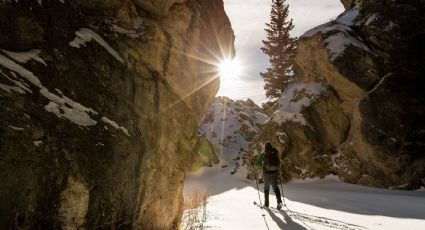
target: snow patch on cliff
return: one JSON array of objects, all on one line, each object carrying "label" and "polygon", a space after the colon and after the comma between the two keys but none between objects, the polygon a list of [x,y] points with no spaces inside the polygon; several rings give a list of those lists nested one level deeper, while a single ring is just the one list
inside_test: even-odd
[{"label": "snow patch on cliff", "polygon": [[359,9],[356,7],[344,13],[338,18],[335,20],[339,23],[348,26],[352,26],[359,15]]},{"label": "snow patch on cliff", "polygon": [[9,129],[10,128],[17,131],[24,131],[25,129],[24,128],[15,126],[9,125]]},{"label": "snow patch on cliff", "polygon": [[376,21],[379,17],[379,15],[377,14],[372,14],[372,15],[368,17],[364,25],[365,26],[367,26]]},{"label": "snow patch on cliff", "polygon": [[45,110],[49,112],[53,113],[60,118],[64,118],[80,126],[92,126],[97,124],[97,122],[90,117],[90,115],[85,112],[69,107],[64,104],[59,104],[52,101],[51,101],[46,105],[44,106]]},{"label": "snow patch on cliff", "polygon": [[[5,56],[0,54],[0,65],[10,70],[11,77],[9,77],[1,70],[0,74],[16,84],[16,86],[11,86],[0,83],[0,88],[10,93],[14,91],[22,94],[26,91],[32,92],[29,88],[29,84],[22,82],[25,80],[32,84],[35,87],[39,88],[39,93],[50,101],[44,106],[45,110],[56,115],[57,117],[66,119],[73,123],[84,127],[96,125],[98,122],[90,115],[99,115],[96,111],[77,102],[64,95],[59,89],[55,89],[56,93],[52,92],[42,84],[40,80],[30,71]],[[19,54],[3,50],[6,54],[7,52],[19,60],[25,62],[31,59],[35,59],[40,52],[36,52],[36,57],[34,51],[24,52]],[[128,136],[130,136],[128,130],[115,122],[103,116],[102,121],[121,131]],[[23,79],[18,79],[17,73]],[[13,77],[19,80],[11,79]]]},{"label": "snow patch on cliff", "polygon": [[16,61],[20,63],[24,64],[31,60],[34,60],[38,62],[43,64],[43,65],[47,66],[47,65],[43,59],[39,56],[41,52],[41,50],[40,49],[36,49],[30,50],[26,52],[15,52],[9,51],[2,49],[3,52]]},{"label": "snow patch on cliff", "polygon": [[10,93],[12,91],[16,91],[17,93],[24,94],[27,92],[32,94],[32,90],[28,87],[30,87],[29,85],[19,80],[15,73],[14,72],[10,72],[11,76],[12,77],[10,77],[2,71],[0,69],[0,74],[4,77],[9,81],[13,83],[14,83],[15,86],[13,86],[5,84],[0,84],[4,87],[0,87],[1,88]]},{"label": "snow patch on cliff", "polygon": [[278,102],[279,108],[271,117],[270,119],[275,122],[281,124],[290,121],[294,122],[299,123],[306,126],[308,125],[306,121],[301,112],[303,108],[307,107],[325,91],[326,91],[326,87],[323,84],[315,82],[308,82],[304,83],[295,83],[290,86],[281,97]]},{"label": "snow patch on cliff", "polygon": [[369,53],[373,52],[365,45],[361,37],[355,36],[356,33],[350,27],[354,25],[355,21],[359,15],[359,11],[356,7],[351,10],[346,12],[334,21],[329,22],[311,29],[300,37],[303,38],[311,37],[319,33],[327,36],[324,42],[329,52],[331,61],[335,61],[338,57],[344,54],[346,48],[351,47],[357,47],[362,49]]},{"label": "snow patch on cliff", "polygon": [[128,131],[125,127],[121,126],[120,126],[115,122],[106,117],[102,117],[102,121],[108,124],[114,128],[118,130],[120,130],[125,134],[128,136],[130,136],[129,132]]},{"label": "snow patch on cliff", "polygon": [[139,36],[143,34],[144,33],[137,33],[137,31],[135,30],[129,30],[114,24],[111,24],[112,28],[112,30],[120,34],[122,34],[134,39],[138,38]]},{"label": "snow patch on cliff", "polygon": [[359,16],[359,11],[357,8],[353,8],[353,9],[344,13],[338,18],[334,21],[328,22],[321,25],[315,27],[309,30],[301,36],[301,38],[306,37],[311,37],[315,35],[320,32],[320,33],[325,34],[333,30],[351,30],[350,28],[354,23],[355,19]]},{"label": "snow patch on cliff", "polygon": [[8,85],[6,84],[0,83],[0,89],[1,89],[9,93],[12,93],[14,91],[20,94],[25,94],[25,91],[20,88],[20,87]]},{"label": "snow patch on cliff", "polygon": [[86,43],[92,41],[90,40],[95,40],[98,44],[105,48],[115,59],[122,63],[125,63],[124,59],[97,33],[87,28],[81,28],[81,29],[75,32],[76,37],[73,41],[69,42],[69,46],[77,48],[81,48],[81,46],[86,46]]},{"label": "snow patch on cliff", "polygon": [[325,39],[326,47],[328,50],[330,55],[330,59],[331,61],[335,61],[338,57],[344,54],[346,48],[351,46],[354,47],[358,47],[368,52],[372,52],[371,51],[359,38],[354,37],[349,33],[346,31],[342,31],[340,32],[332,35]]},{"label": "snow patch on cliff", "polygon": [[13,61],[10,59],[0,54],[0,65],[1,65],[10,70],[18,74],[31,83],[36,86],[40,88],[42,88],[43,87],[41,83],[37,77],[31,72],[26,69]]}]

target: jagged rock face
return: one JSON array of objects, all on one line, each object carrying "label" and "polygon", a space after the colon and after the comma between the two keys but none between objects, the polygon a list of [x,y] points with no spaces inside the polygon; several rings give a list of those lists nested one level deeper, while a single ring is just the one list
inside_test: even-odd
[{"label": "jagged rock face", "polygon": [[223,147],[235,149],[247,149],[249,143],[259,131],[267,120],[267,116],[262,113],[261,108],[249,99],[245,101],[241,100],[232,100],[226,97],[217,97],[206,116],[199,131],[219,149]]},{"label": "jagged rock face", "polygon": [[191,161],[193,162],[190,169],[191,172],[195,172],[199,170],[200,168],[205,167],[211,167],[218,164],[220,162],[217,150],[213,143],[206,138],[205,134],[199,136],[195,149],[194,159]]},{"label": "jagged rock face", "polygon": [[[194,0],[182,1],[78,0],[72,1],[42,0],[38,1],[0,1],[0,23],[2,30],[0,37],[0,175],[2,186],[0,190],[0,225],[7,229],[89,229],[102,228],[169,229],[176,228],[180,219],[182,204],[182,189],[185,170],[190,167],[193,150],[197,140],[199,126],[218,89],[219,81],[215,77],[214,66],[200,61],[233,55],[234,36],[221,0],[206,1]],[[227,50],[231,53],[222,54],[220,50]]]},{"label": "jagged rock face", "polygon": [[167,15],[171,7],[176,3],[181,3],[185,1],[183,0],[153,0],[149,1],[139,0],[134,0],[135,4],[150,12],[158,15],[165,16]]},{"label": "jagged rock face", "polygon": [[356,0],[341,0],[341,2],[343,5],[345,9],[351,9],[355,4]]},{"label": "jagged rock face", "polygon": [[[253,158],[251,156],[256,155],[263,150],[257,148],[259,142],[265,143],[267,141],[271,142],[274,147],[276,147],[281,155],[283,173],[284,179],[312,177],[328,175],[332,166],[332,156],[327,153],[334,150],[345,138],[349,125],[349,121],[340,108],[333,110],[331,116],[322,116],[320,112],[324,110],[326,111],[339,104],[339,100],[334,96],[329,87],[325,84],[317,82],[305,82],[301,83],[294,83],[277,102],[277,106],[276,111],[272,114],[260,133],[256,136],[251,144],[248,152],[247,163],[249,166]],[[251,178],[254,175],[247,175]]]},{"label": "jagged rock face", "polygon": [[261,108],[248,98],[246,101],[240,100],[232,100],[226,97],[217,97],[206,116],[199,130],[200,134],[213,144],[220,160],[221,167],[234,167],[230,174],[241,173],[238,175],[244,175],[246,171],[244,164],[244,154],[248,149],[249,144],[260,131],[267,120],[267,116],[263,113]]},{"label": "jagged rock face", "polygon": [[[406,1],[402,3],[384,1],[357,1],[357,7],[351,8],[335,20],[310,30],[300,38],[296,62],[296,83],[305,85],[294,94],[289,90],[282,96],[293,103],[304,100],[311,101],[298,112],[303,119],[287,115],[291,112],[291,107],[280,108],[272,117],[280,116],[279,123],[272,118],[261,135],[264,140],[269,139],[282,151],[288,153],[284,163],[285,172],[288,178],[300,177],[323,176],[331,173],[348,182],[379,187],[395,187],[414,190],[423,184],[425,178],[424,133],[425,101],[424,92],[418,89],[424,85],[424,68],[419,63],[424,61],[424,48],[419,41],[424,38],[424,29],[419,26],[423,21],[424,3],[416,1]],[[308,85],[321,83],[326,88],[313,98]],[[278,134],[284,132],[288,137],[289,143],[280,143]],[[408,16],[401,11],[409,11]]]}]

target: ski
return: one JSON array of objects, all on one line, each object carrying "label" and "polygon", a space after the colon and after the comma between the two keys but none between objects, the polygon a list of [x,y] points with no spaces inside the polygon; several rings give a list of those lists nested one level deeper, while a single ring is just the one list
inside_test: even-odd
[{"label": "ski", "polygon": [[[253,204],[262,209],[266,209],[271,211],[275,213],[285,212],[281,209],[281,210],[276,209],[278,208],[268,207],[263,207],[259,205],[255,200],[253,203]],[[286,207],[285,205],[284,207]]]}]

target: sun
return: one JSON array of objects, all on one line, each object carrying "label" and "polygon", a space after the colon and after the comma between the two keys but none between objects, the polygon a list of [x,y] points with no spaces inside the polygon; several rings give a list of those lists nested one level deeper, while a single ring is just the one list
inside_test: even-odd
[{"label": "sun", "polygon": [[233,80],[239,77],[241,73],[241,66],[240,62],[236,59],[225,59],[220,62],[218,66],[219,70],[220,78],[221,76],[222,80]]}]

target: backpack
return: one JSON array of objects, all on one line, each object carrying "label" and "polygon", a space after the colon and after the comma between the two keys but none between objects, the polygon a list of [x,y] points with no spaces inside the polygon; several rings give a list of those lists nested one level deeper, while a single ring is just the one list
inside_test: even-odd
[{"label": "backpack", "polygon": [[280,160],[278,154],[278,152],[276,148],[273,148],[268,154],[266,151],[265,155],[264,170],[269,172],[278,170],[280,166]]}]

